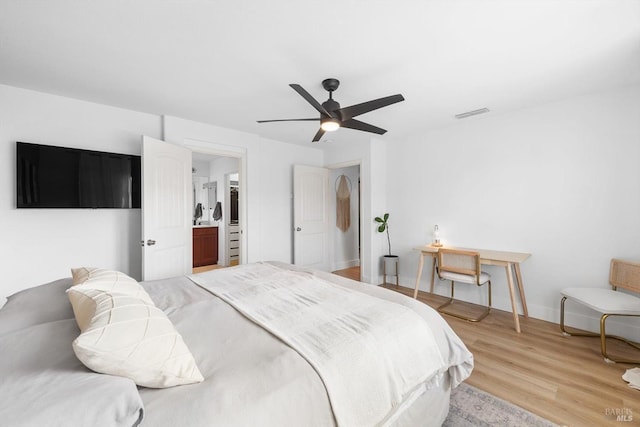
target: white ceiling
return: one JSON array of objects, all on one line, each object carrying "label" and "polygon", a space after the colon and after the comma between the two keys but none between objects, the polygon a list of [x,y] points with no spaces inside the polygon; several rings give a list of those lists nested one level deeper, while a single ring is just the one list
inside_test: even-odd
[{"label": "white ceiling", "polygon": [[[175,116],[258,134],[264,137],[287,142],[309,144],[318,127],[314,122],[256,124],[259,119],[316,117],[316,111],[287,84],[299,83],[321,103],[328,97],[320,82],[327,77],[339,78],[341,85],[334,95],[343,107],[400,92],[406,101],[357,117],[361,120],[389,130],[384,139],[398,139],[425,129],[453,124],[455,114],[484,107],[496,114],[573,96],[640,83],[640,0],[269,0],[204,1],[190,0],[1,0],[0,5],[0,83],[150,113]],[[365,132],[343,129],[324,135],[328,145],[373,136]]]}]

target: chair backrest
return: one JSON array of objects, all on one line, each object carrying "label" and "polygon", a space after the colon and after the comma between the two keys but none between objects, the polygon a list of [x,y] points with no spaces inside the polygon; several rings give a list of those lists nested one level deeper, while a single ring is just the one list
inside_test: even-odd
[{"label": "chair backrest", "polygon": [[612,259],[610,266],[610,276],[609,281],[612,287],[615,289],[619,287],[627,290],[640,293],[640,263],[636,262],[626,261],[618,259]]},{"label": "chair backrest", "polygon": [[479,253],[474,251],[454,249],[440,248],[438,251],[438,272],[449,272],[473,276],[477,282],[479,281],[481,270]]}]

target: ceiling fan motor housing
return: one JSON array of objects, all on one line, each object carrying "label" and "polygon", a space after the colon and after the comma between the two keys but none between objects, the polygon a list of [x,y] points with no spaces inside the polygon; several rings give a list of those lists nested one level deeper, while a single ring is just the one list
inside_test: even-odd
[{"label": "ceiling fan motor housing", "polygon": [[323,80],[322,84],[325,90],[331,92],[335,91],[339,87],[340,83],[338,79],[333,78],[330,78]]},{"label": "ceiling fan motor housing", "polygon": [[338,116],[340,114],[336,111],[340,109],[340,104],[336,101],[330,98],[331,99],[329,99],[322,103],[322,105],[326,111],[330,113],[333,117],[342,118]]}]

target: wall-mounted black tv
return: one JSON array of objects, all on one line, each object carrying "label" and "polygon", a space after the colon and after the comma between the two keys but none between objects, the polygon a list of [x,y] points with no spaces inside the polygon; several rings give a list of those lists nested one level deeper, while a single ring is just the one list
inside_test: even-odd
[{"label": "wall-mounted black tv", "polygon": [[141,157],[137,156],[20,142],[16,142],[17,160],[17,208],[141,208]]}]

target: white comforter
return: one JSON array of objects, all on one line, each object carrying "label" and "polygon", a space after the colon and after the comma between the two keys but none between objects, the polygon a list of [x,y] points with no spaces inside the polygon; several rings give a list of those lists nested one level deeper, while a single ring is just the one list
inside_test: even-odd
[{"label": "white comforter", "polygon": [[[318,374],[301,355],[279,339],[241,314],[227,303],[196,285],[186,277],[142,283],[158,307],[165,310],[192,352],[205,379],[203,383],[163,390],[140,389],[145,408],[145,426],[258,426],[264,427],[301,426],[332,426],[336,424],[324,383]],[[311,274],[352,290],[387,300],[410,309],[429,325],[445,364],[445,382],[455,386],[470,375],[473,365],[473,357],[461,341],[437,312],[424,304],[395,292],[314,270]],[[440,425],[444,418],[432,414],[447,414],[448,398],[432,402],[422,402],[426,411],[419,416],[419,424],[404,417],[408,410],[401,414],[393,425]],[[213,276],[224,272],[238,274],[248,267],[244,265],[232,269],[218,270],[200,275]],[[296,267],[279,263],[271,263],[279,267],[299,271]],[[441,375],[435,374],[434,381],[440,379]]]},{"label": "white comforter", "polygon": [[190,276],[191,280],[226,301],[250,319],[275,335],[302,355],[318,372],[326,388],[336,421],[339,426],[363,426],[384,425],[430,386],[447,367],[428,324],[409,308],[332,283],[306,272],[292,270],[265,263],[256,263],[239,270],[232,269],[213,273]]}]

